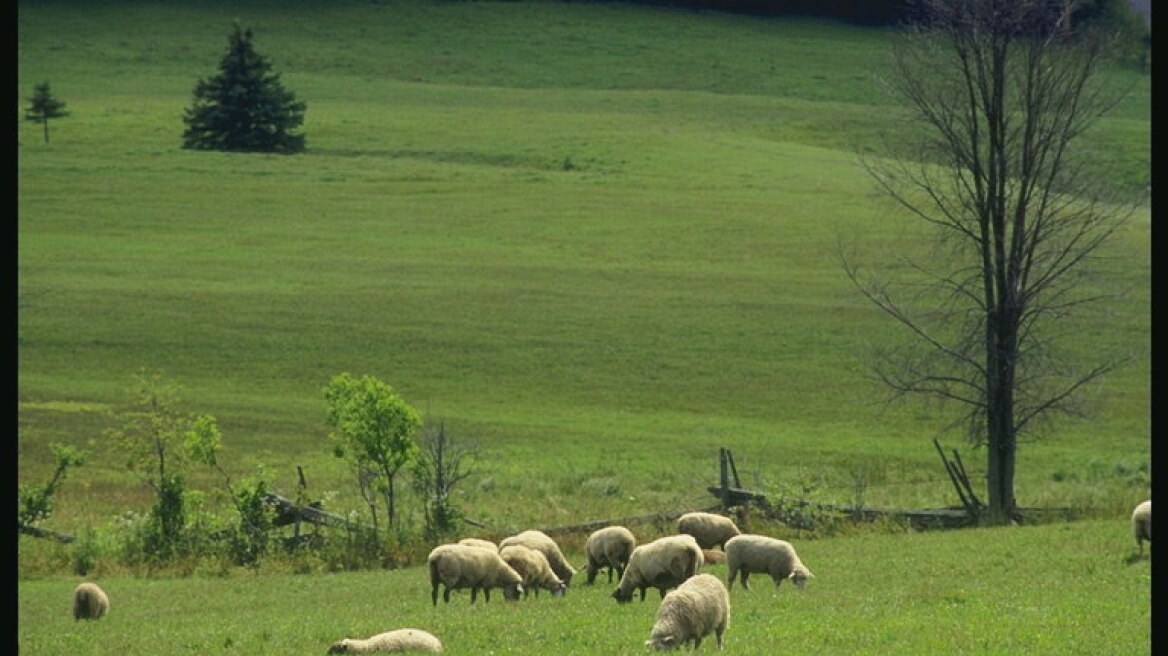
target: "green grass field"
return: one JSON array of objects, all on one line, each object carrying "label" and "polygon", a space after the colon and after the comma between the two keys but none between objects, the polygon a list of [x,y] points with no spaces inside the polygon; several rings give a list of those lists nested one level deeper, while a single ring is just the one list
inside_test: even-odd
[{"label": "green grass field", "polygon": [[[788,583],[776,589],[768,577],[752,576],[750,591],[734,585],[724,653],[765,656],[781,650],[802,654],[1151,654],[1150,568],[1147,560],[1130,561],[1123,554],[1135,552],[1123,525],[1108,520],[1066,524],[921,534],[875,535],[800,542],[800,556],[815,575],[801,592]],[[499,591],[471,606],[467,592],[453,594],[450,604],[431,605],[429,580],[423,567],[400,570],[322,575],[165,578],[112,578],[101,581],[112,601],[109,615],[95,622],[74,622],[69,609],[74,580],[60,576],[20,582],[19,637],[23,654],[324,654],[333,641],[407,627],[423,628],[442,638],[449,654],[528,654],[552,649],[565,654],[643,654],[659,601],[656,591],[619,606],[603,573],[588,587],[579,573],[563,599],[544,594],[512,603],[503,601]],[[725,580],[727,566],[718,563],[703,570]],[[700,649],[714,654],[712,636]],[[580,554],[569,552],[569,561],[584,562]]]},{"label": "green grass field", "polygon": [[[929,405],[882,405],[883,390],[864,377],[868,347],[904,337],[847,281],[836,253],[850,247],[872,266],[928,244],[929,234],[878,196],[856,159],[909,127],[876,82],[889,45],[886,31],[808,20],[768,19],[605,3],[519,2],[37,2],[19,3],[18,83],[21,102],[44,80],[73,114],[52,123],[50,144],[31,121],[18,125],[18,479],[41,483],[51,474],[50,442],[78,445],[91,459],[67,478],[45,527],[73,534],[110,525],[117,514],[148,511],[151,497],[101,435],[137,369],[159,370],[182,386],[187,409],[216,416],[224,433],[223,461],[236,477],[266,466],[279,490],[291,494],[303,465],[312,495],[340,514],[362,507],[356,484],[329,451],[322,386],[336,373],[369,374],[388,382],[429,421],[483,445],[482,471],[459,490],[458,503],[493,534],[710,505],[720,446],[732,449],[745,486],[825,502],[908,508],[957,502],[930,440],[960,449],[975,481],[983,474],[982,454],[941,430],[949,415]],[[1149,633],[1129,630],[1148,618],[1147,563],[1128,564],[1127,512],[1148,494],[1150,451],[1150,215],[1145,207],[1106,247],[1096,283],[1107,299],[1063,329],[1071,355],[1121,354],[1131,361],[1088,391],[1087,418],[1061,422],[1019,450],[1017,494],[1022,506],[1072,506],[1096,521],[1012,531],[819,539],[807,534],[807,561],[821,578],[801,597],[786,589],[743,598],[727,647],[744,654],[781,641],[812,653],[1105,653],[1144,653]],[[509,621],[537,622],[554,601],[476,607],[484,630],[469,631],[429,606],[420,571],[221,580],[109,580],[117,613],[93,625],[66,624],[69,577],[52,571],[66,549],[21,537],[20,639],[28,652],[142,653],[169,639],[168,653],[324,651],[333,639],[431,619],[448,632],[453,653],[525,653],[551,641],[568,653],[624,653],[647,639],[652,610],[609,607],[605,591],[574,591],[560,606],[579,613],[525,628],[531,643],[484,643]],[[213,75],[235,18],[250,27],[288,89],[306,102],[307,153],[288,157],[183,151],[181,118],[198,78]],[[1134,92],[1083,140],[1087,164],[1118,190],[1141,191],[1149,184],[1150,79],[1118,68],[1108,78]],[[151,608],[176,597],[174,615],[139,634]],[[403,523],[420,527],[418,501],[404,492]],[[213,491],[217,478],[195,472],[191,484]],[[220,592],[186,599],[186,584]],[[1002,603],[1017,611],[996,625]],[[1054,557],[1047,539],[1070,553]]]}]

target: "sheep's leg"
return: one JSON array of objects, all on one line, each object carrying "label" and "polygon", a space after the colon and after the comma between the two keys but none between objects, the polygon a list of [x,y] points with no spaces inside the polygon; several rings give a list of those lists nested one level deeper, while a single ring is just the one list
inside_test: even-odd
[{"label": "sheep's leg", "polygon": [[483,593],[485,602],[489,602],[490,588],[488,587],[484,587],[483,589]]},{"label": "sheep's leg", "polygon": [[471,587],[471,592],[470,603],[474,604],[477,598],[478,589],[476,585],[475,587]]},{"label": "sheep's leg", "polygon": [[715,633],[716,635],[717,649],[722,651],[723,647],[723,635],[726,627],[725,623],[717,628]]},{"label": "sheep's leg", "polygon": [[749,577],[749,572],[745,570],[742,570],[740,575],[741,577],[741,583],[744,590],[750,590],[748,581]]},{"label": "sheep's leg", "polygon": [[451,590],[449,585],[446,585],[443,592],[443,599],[445,603],[449,603],[450,601]]},{"label": "sheep's leg", "polygon": [[434,583],[432,590],[431,596],[433,605],[436,606],[437,602],[438,594],[438,585]]},{"label": "sheep's leg", "polygon": [[643,586],[641,587],[640,588],[640,598],[642,602],[646,599],[645,598],[647,587]]}]

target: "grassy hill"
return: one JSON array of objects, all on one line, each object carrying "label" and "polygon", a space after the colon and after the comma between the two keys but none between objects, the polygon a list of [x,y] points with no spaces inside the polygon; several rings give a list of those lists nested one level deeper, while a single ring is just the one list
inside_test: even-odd
[{"label": "grassy hill", "polygon": [[[224,432],[224,461],[237,477],[263,464],[286,493],[303,465],[311,494],[339,513],[362,507],[355,483],[327,448],[322,387],[337,372],[379,376],[427,417],[484,446],[482,472],[459,491],[466,513],[499,533],[708,504],[720,446],[732,448],[746,485],[774,493],[795,492],[818,501],[905,507],[947,505],[955,501],[930,439],[965,449],[937,407],[881,405],[883,390],[863,377],[868,348],[903,336],[850,286],[838,259],[839,248],[854,248],[871,265],[928,244],[928,234],[878,196],[855,158],[910,127],[877,83],[887,51],[887,32],[828,23],[607,4],[546,2],[21,2],[19,6],[19,96],[46,80],[73,115],[52,123],[52,143],[44,144],[39,126],[22,121],[18,132],[18,479],[39,482],[50,474],[49,442],[79,445],[92,457],[66,481],[49,527],[73,533],[149,507],[150,492],[123,469],[121,457],[102,436],[136,369],[158,370],[182,385],[189,410],[216,415]],[[1116,519],[1147,494],[1150,419],[1149,214],[1144,210],[1109,244],[1097,284],[1108,300],[1068,328],[1071,354],[1122,353],[1132,360],[1090,391],[1090,419],[1061,423],[1019,452],[1018,499],[1024,505],[1070,505]],[[249,26],[287,88],[307,103],[307,154],[291,157],[181,151],[182,113],[199,78],[213,75],[234,18]],[[1083,141],[1087,162],[1118,189],[1141,190],[1149,183],[1149,78],[1117,68],[1112,80],[1135,91]],[[965,451],[975,481],[981,472],[980,451]],[[407,527],[421,521],[415,501],[404,506]],[[191,482],[211,490],[217,480],[207,473]]]}]

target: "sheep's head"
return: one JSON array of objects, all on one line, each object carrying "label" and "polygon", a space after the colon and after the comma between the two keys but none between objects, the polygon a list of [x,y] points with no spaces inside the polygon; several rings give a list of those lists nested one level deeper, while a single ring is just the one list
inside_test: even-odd
[{"label": "sheep's head", "polygon": [[645,646],[649,646],[657,650],[672,650],[679,646],[675,636],[671,635],[666,635],[664,636],[654,636],[645,642]]},{"label": "sheep's head", "polygon": [[809,570],[804,567],[797,567],[789,577],[798,590],[803,590],[807,580],[814,577],[810,570]]},{"label": "sheep's head", "polygon": [[518,600],[524,591],[523,586],[519,583],[514,583],[503,586],[503,593],[505,600],[512,601]]},{"label": "sheep's head", "polygon": [[623,592],[619,587],[611,594],[612,598],[616,599],[618,603],[627,603],[631,602],[633,595],[633,591]]},{"label": "sheep's head", "polygon": [[564,595],[567,586],[561,582],[554,583],[548,588],[551,592],[554,597],[561,597]]},{"label": "sheep's head", "polygon": [[349,653],[349,647],[350,639],[347,638],[332,644],[329,648],[327,654],[336,654]]}]

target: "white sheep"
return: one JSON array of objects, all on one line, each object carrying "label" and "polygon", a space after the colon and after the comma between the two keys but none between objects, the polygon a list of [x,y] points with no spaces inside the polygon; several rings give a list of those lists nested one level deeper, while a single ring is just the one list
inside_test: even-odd
[{"label": "white sheep", "polygon": [[802,563],[794,548],[789,542],[761,535],[743,534],[728,540],[725,546],[728,585],[731,590],[736,578],[740,573],[743,588],[749,590],[748,578],[751,573],[765,573],[771,575],[777,588],[784,579],[790,578],[798,589],[803,589],[806,581],[815,575]]},{"label": "white sheep", "polygon": [[729,517],[707,512],[689,512],[680,516],[677,521],[678,533],[693,535],[702,549],[710,549],[716,546],[720,546],[724,549],[725,542],[731,538],[741,533],[734,521]]},{"label": "white sheep", "polygon": [[449,604],[451,590],[470,588],[471,592],[471,603],[475,602],[478,590],[483,589],[484,599],[489,602],[490,588],[502,588],[506,600],[517,600],[523,591],[521,576],[502,559],[498,554],[482,548],[456,544],[446,544],[433,548],[428,557],[428,567],[432,589],[432,602],[436,607],[439,584],[444,585],[443,600]]},{"label": "white sheep", "polygon": [[587,584],[593,584],[596,576],[601,568],[607,568],[608,582],[612,582],[615,569],[618,581],[622,577],[632,552],[637,547],[635,537],[629,529],[623,526],[607,526],[592,532],[586,540],[585,549],[587,560]]},{"label": "white sheep", "polygon": [[443,645],[437,637],[423,630],[410,628],[404,628],[381,633],[365,639],[347,638],[332,644],[327,653],[331,654],[354,653],[390,652],[407,652],[412,651],[437,653],[443,651]]},{"label": "white sheep", "polygon": [[1151,501],[1147,500],[1137,505],[1134,510],[1131,517],[1131,523],[1133,535],[1136,541],[1141,557],[1143,550],[1143,541],[1151,542]]},{"label": "white sheep", "polygon": [[659,650],[672,650],[692,641],[694,650],[699,648],[703,639],[711,633],[715,634],[719,651],[723,648],[724,634],[729,622],[730,612],[729,595],[727,589],[717,577],[709,574],[699,574],[690,578],[664,597],[657,611],[655,623],[645,644]]},{"label": "white sheep", "polygon": [[498,545],[491,541],[478,538],[468,538],[460,539],[458,543],[460,544],[488,549],[492,551],[498,551]]},{"label": "white sheep", "polygon": [[109,598],[105,591],[95,583],[89,582],[83,582],[76,587],[73,594],[73,616],[75,620],[88,619],[97,619],[108,613],[110,606]]},{"label": "white sheep", "polygon": [[525,599],[533,589],[538,597],[539,589],[545,589],[551,591],[552,595],[558,597],[563,595],[566,587],[562,580],[553,572],[547,559],[542,552],[519,544],[511,544],[501,548],[498,553],[522,578]]},{"label": "white sheep", "polygon": [[547,559],[553,571],[561,580],[565,586],[569,586],[572,577],[576,571],[567,561],[555,541],[543,532],[536,530],[528,530],[504,539],[499,544],[500,549],[508,545],[517,544],[541,551]]},{"label": "white sheep", "polygon": [[631,601],[634,590],[639,589],[641,601],[644,601],[647,587],[656,587],[663,599],[668,589],[676,587],[698,572],[704,561],[702,552],[695,539],[689,535],[669,535],[636,547],[631,554],[629,561],[616,589],[611,596],[621,604]]}]

